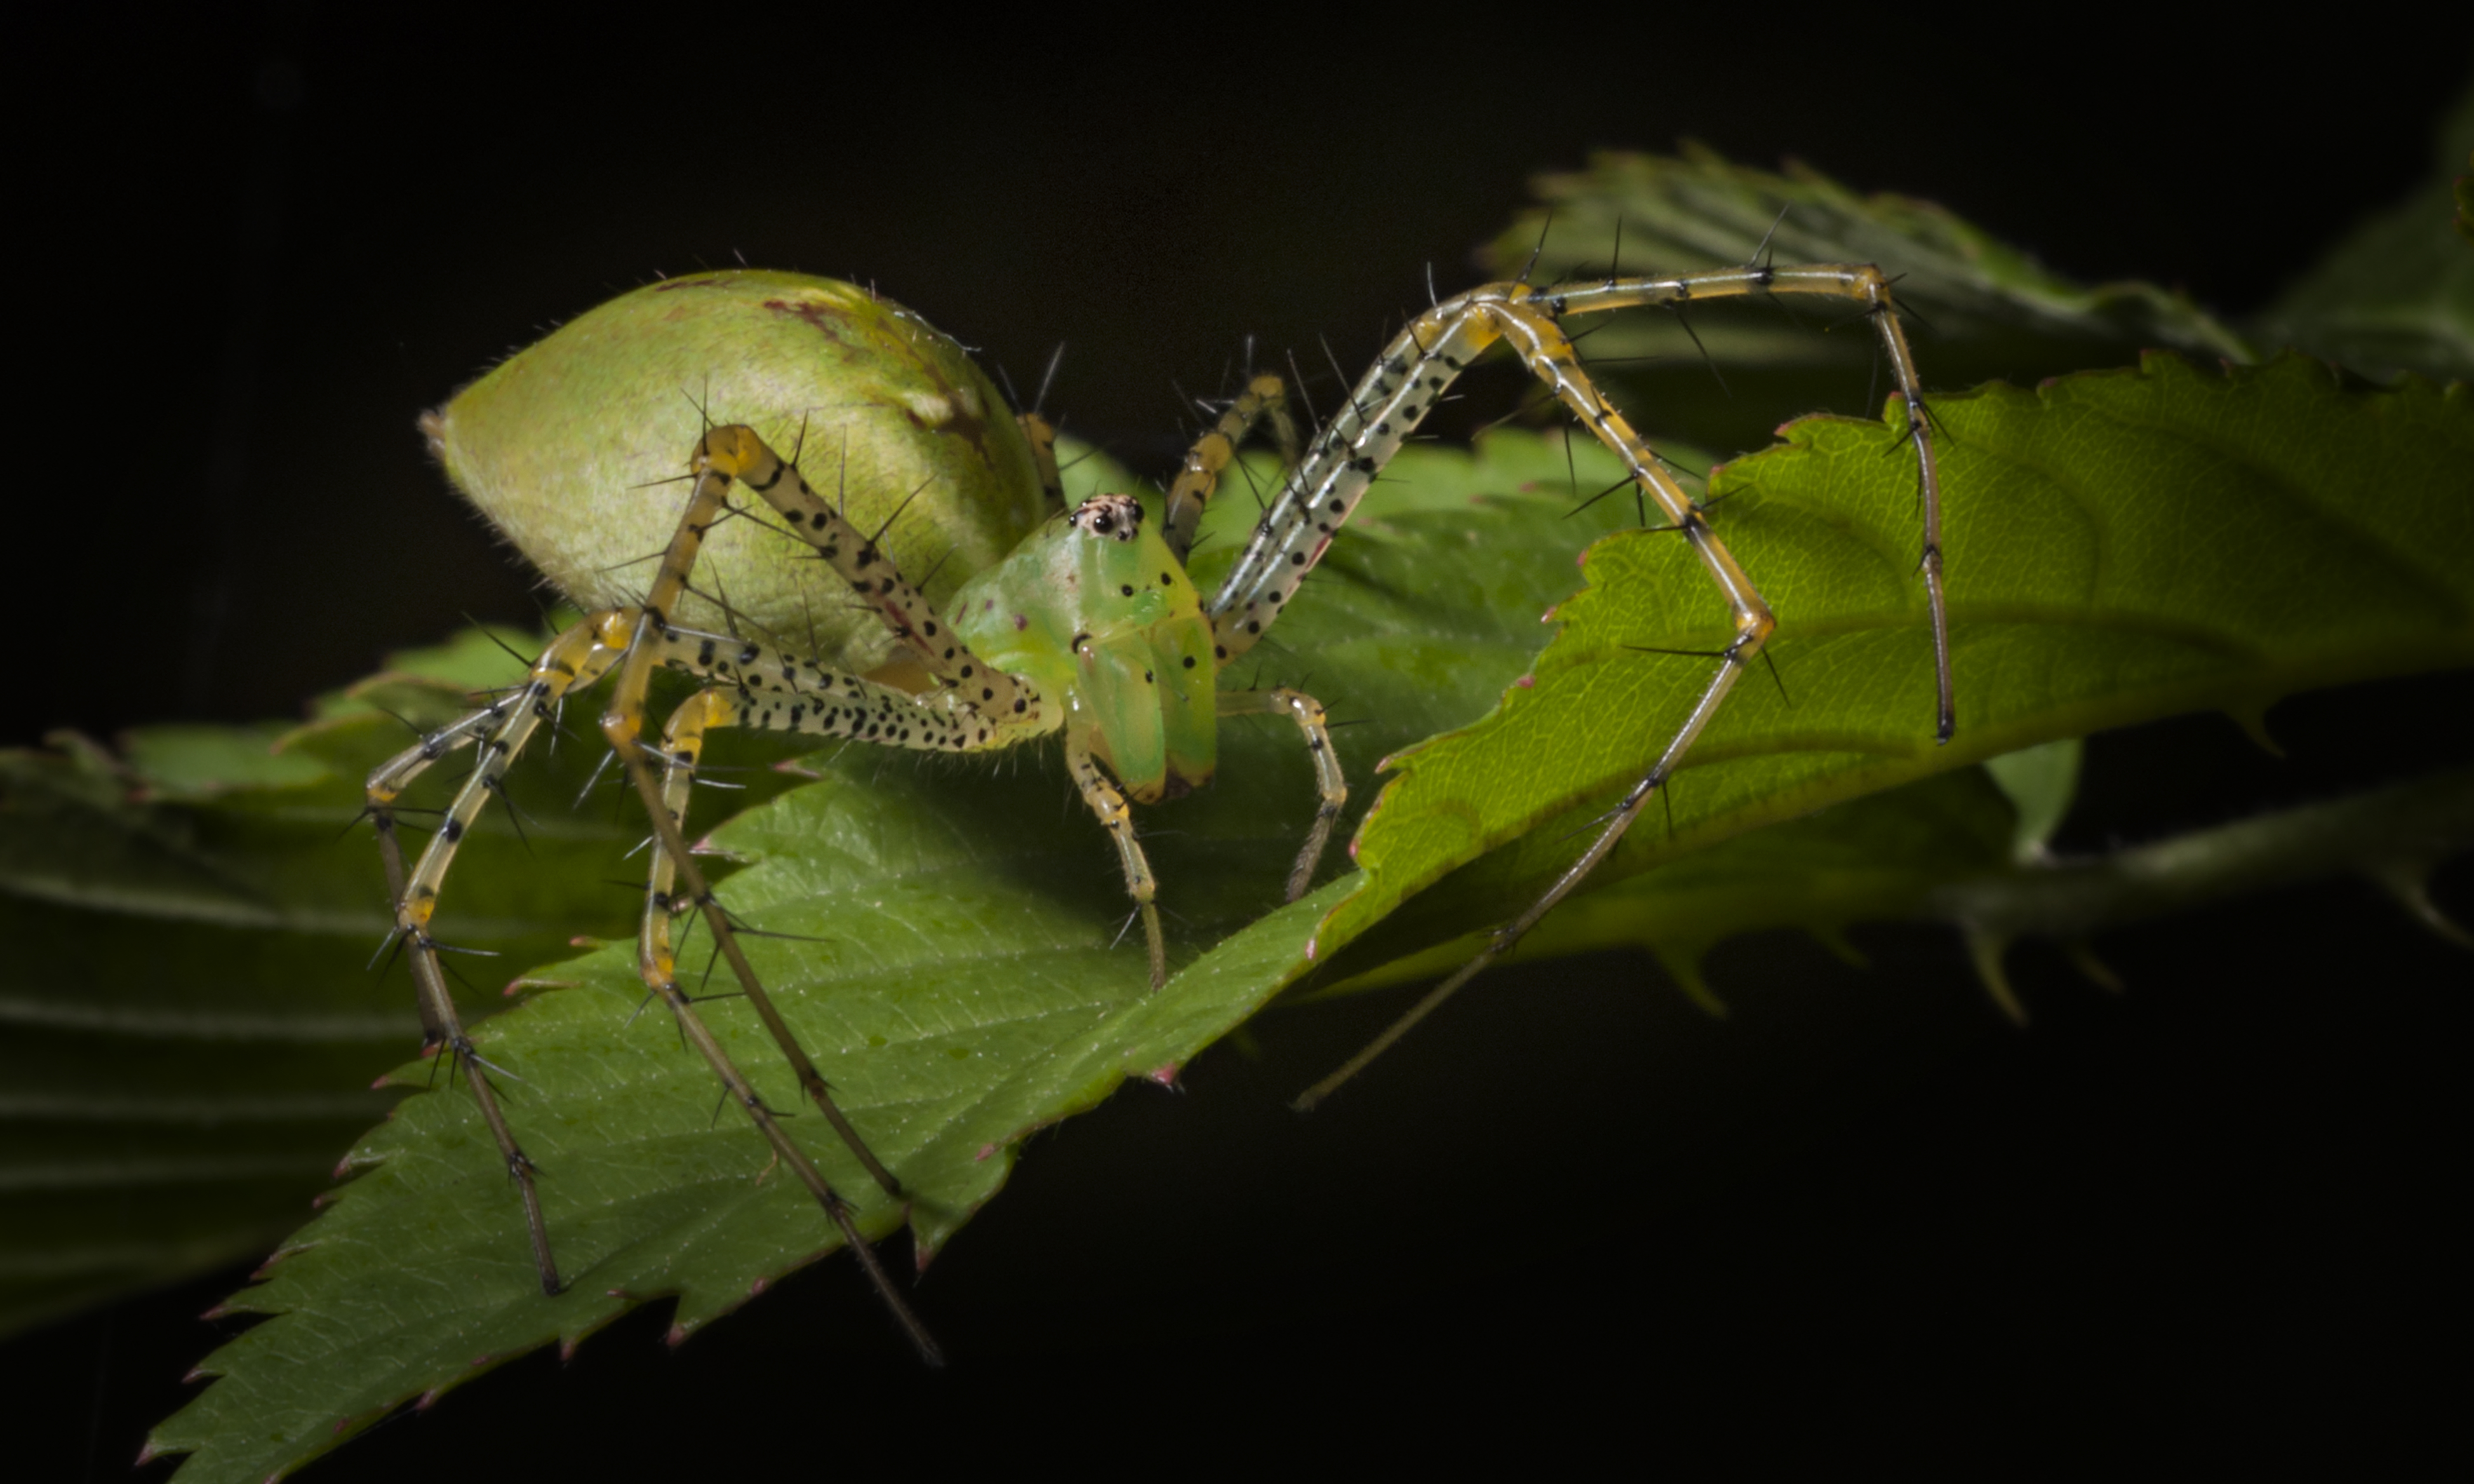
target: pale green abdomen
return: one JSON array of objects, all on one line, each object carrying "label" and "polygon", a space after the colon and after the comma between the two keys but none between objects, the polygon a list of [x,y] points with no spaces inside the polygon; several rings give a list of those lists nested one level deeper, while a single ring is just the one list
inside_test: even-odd
[{"label": "pale green abdomen", "polygon": [[[904,308],[849,284],[779,272],[725,272],[666,280],[594,308],[497,367],[454,397],[428,425],[438,455],[456,484],[556,586],[585,608],[622,606],[640,597],[679,518],[688,456],[707,424],[745,423],[799,464],[819,493],[843,499],[851,523],[872,534],[902,507],[883,541],[900,570],[941,605],[966,578],[997,562],[1038,524],[1044,501],[1030,449],[1007,405],[958,346]],[[708,538],[695,584],[774,636],[842,669],[865,672],[888,658],[893,643],[878,619],[849,604],[846,590],[808,546],[757,519],[725,520]],[[724,629],[721,610],[691,593],[672,617],[691,628]],[[733,502],[764,507],[740,491]]]}]

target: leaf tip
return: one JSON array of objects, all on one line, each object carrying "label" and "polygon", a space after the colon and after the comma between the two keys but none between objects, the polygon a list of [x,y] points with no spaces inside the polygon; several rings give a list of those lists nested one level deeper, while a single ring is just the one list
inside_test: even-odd
[{"label": "leaf tip", "polygon": [[2011,939],[2004,936],[1970,926],[1963,929],[1968,951],[1980,982],[1993,1002],[2015,1026],[2025,1028],[2029,1018],[2006,977],[2002,958]]},{"label": "leaf tip", "polygon": [[1679,990],[1699,1008],[1713,1018],[1728,1018],[1728,1008],[1708,984],[1701,969],[1699,946],[1687,948],[1659,943],[1653,950],[1660,963]]},{"label": "leaf tip", "polygon": [[2282,760],[2289,755],[2269,731],[2267,723],[2267,711],[2270,702],[2258,702],[2228,709],[2226,713],[2252,742],[2272,757]]},{"label": "leaf tip", "polygon": [[2474,950],[2474,934],[2448,917],[2432,898],[2428,892],[2429,874],[2426,867],[2392,865],[2368,872],[2374,882],[2402,906],[2418,922],[2440,939]]}]

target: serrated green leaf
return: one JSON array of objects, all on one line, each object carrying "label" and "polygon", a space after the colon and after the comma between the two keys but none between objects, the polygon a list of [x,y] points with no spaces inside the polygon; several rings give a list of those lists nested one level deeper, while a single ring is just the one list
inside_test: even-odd
[{"label": "serrated green leaf", "polygon": [[[2367,676],[2474,664],[2474,395],[2411,379],[2392,392],[2347,392],[2322,367],[2296,356],[2218,376],[2159,354],[2134,371],[2083,373],[2027,393],[1999,385],[1937,400],[1959,721],[1955,742],[1930,742],[1930,655],[1917,581],[1914,475],[1890,425],[1814,418],[1789,426],[1784,445],[1728,467],[1713,486],[1719,532],[1756,573],[1781,622],[1772,645],[1783,691],[1749,679],[1693,752],[1671,791],[1672,834],[1659,810],[1599,871],[1609,881],[1687,850],[1838,801],[2044,741],[2179,711],[2218,707],[2253,719],[2277,698],[2341,675]],[[1473,913],[1500,920],[1539,894],[1578,848],[1567,838],[1608,797],[1643,774],[1708,678],[1709,662],[1650,650],[1716,650],[1729,635],[1723,606],[1674,537],[1626,532],[1589,554],[1589,588],[1560,609],[1564,625],[1535,675],[1482,724],[1410,751],[1355,842],[1366,883],[1318,931],[1326,952],[1383,925],[1359,951],[1362,969],[1465,929]],[[1443,893],[1426,889],[1486,856]]]},{"label": "serrated green leaf", "polygon": [[[389,925],[383,877],[366,837],[352,828],[361,808],[360,775],[405,740],[399,723],[365,708],[291,735],[293,749],[273,751],[282,728],[145,728],[128,737],[125,759],[70,737],[65,754],[0,754],[0,919],[12,949],[0,964],[0,1331],[17,1328],[87,1302],[265,1253],[330,1182],[337,1153],[397,1096],[370,1086],[419,1041],[420,1028],[400,982],[383,984],[370,963]],[[625,898],[541,891],[543,861],[595,867],[627,831],[603,816],[557,820],[524,855],[504,818],[485,822],[470,885],[494,905],[462,924],[469,945],[504,954],[507,971],[556,953],[576,931],[626,932]],[[591,759],[571,754],[544,792],[572,794]],[[476,991],[467,1011],[487,1013]]]},{"label": "serrated green leaf", "polygon": [[[1313,799],[1311,769],[1293,730],[1264,722],[1232,725],[1223,735],[1223,784],[1158,813],[1147,846],[1163,884],[1178,973],[1160,994],[1147,994],[1140,952],[1120,946],[1127,911],[1113,860],[1047,753],[957,762],[849,748],[811,766],[823,777],[714,832],[713,848],[746,865],[724,891],[734,911],[776,937],[752,942],[760,970],[875,1148],[919,1195],[908,1215],[919,1251],[933,1254],[997,1190],[1029,1133],[1098,1102],[1130,1076],[1168,1076],[1303,971],[1310,925],[1347,888],[1339,880],[1285,909],[1278,891]],[[537,1161],[570,1293],[543,1300],[495,1147],[461,1092],[416,1094],[350,1156],[360,1175],[232,1309],[277,1313],[201,1368],[225,1377],[157,1433],[157,1451],[197,1449],[182,1476],[260,1478],[321,1452],[406,1398],[440,1390],[552,1339],[570,1344],[647,1297],[678,1294],[677,1326],[691,1331],[835,1244],[830,1226],[732,1114],[716,1124],[711,1076],[658,1015],[633,1018],[643,992],[623,945],[544,974],[576,988],[539,996],[481,1028],[482,1054],[506,1069],[509,1112]],[[1549,636],[1538,615],[1576,582],[1575,550],[1631,515],[1608,501],[1573,518],[1562,441],[1514,435],[1477,457],[1418,448],[1397,461],[1346,549],[1334,551],[1262,664],[1264,682],[1310,682],[1342,721],[1335,751],[1359,779],[1388,749],[1479,715]],[[794,1106],[769,1045],[723,1000],[711,1013],[733,1052],[780,1106]],[[1251,505],[1239,498],[1213,513],[1201,575],[1234,558]],[[452,942],[505,878],[467,885],[459,864],[439,926]],[[848,1195],[874,1193],[820,1127],[794,1130]],[[880,1200],[861,1209],[871,1233],[904,1219]],[[1095,460],[1072,478],[1130,484]]]},{"label": "serrated green leaf", "polygon": [[[2467,659],[2464,583],[2438,576],[2390,592],[2397,548],[2463,577],[2468,439],[2462,393],[2341,394],[2313,367],[2285,364],[2226,383],[2169,361],[2119,378],[2130,395],[2071,382],[2039,397],[2001,389],[1936,404],[1952,430],[1952,554],[1965,662],[1961,744],[1931,749],[1908,469],[1871,424],[1804,423],[1790,447],[1728,473],[1720,527],[1781,606],[1780,658],[1795,706],[1764,701],[1686,778],[1677,826],[1691,841],[2057,734],[2197,705],[2262,705],[2284,687]],[[1525,844],[1453,875],[1345,952],[1325,912],[1354,908],[1370,884],[1350,875],[1284,909],[1277,889],[1312,790],[1295,735],[1264,723],[1231,728],[1221,785],[1148,818],[1180,971],[1161,994],[1143,994],[1140,953],[1116,945],[1126,908],[1105,847],[1041,754],[962,765],[847,748],[817,767],[824,777],[715,832],[714,847],[747,864],[724,891],[735,911],[782,937],[756,941],[759,967],[860,1126],[919,1195],[909,1216],[922,1252],[942,1248],[1001,1185],[1022,1138],[1137,1076],[1165,1075],[1311,969],[1330,976],[1450,939],[1519,904]],[[157,1433],[156,1451],[196,1449],[182,1477],[256,1478],[295,1467],[397,1405],[554,1340],[571,1344],[636,1302],[678,1294],[677,1325],[692,1330],[835,1244],[818,1212],[725,1109],[716,1124],[711,1078],[657,1015],[629,1019],[642,995],[623,948],[556,969],[575,988],[537,996],[481,1031],[521,1131],[543,1168],[552,1234],[575,1286],[557,1301],[538,1295],[517,1206],[470,1100],[451,1089],[413,1096],[352,1154],[360,1175],[234,1307],[275,1314],[202,1368],[224,1377]],[[1379,754],[1480,714],[1534,661],[1539,683],[1474,736],[1608,667],[1539,655],[1540,612],[1572,589],[1574,549],[1625,514],[1607,502],[1572,521],[1563,440],[1506,435],[1476,457],[1420,448],[1403,456],[1282,625],[1262,680],[1308,684],[1348,727],[1337,743],[1360,794]],[[1613,641],[1704,648],[1717,612],[1696,572],[1677,582],[1651,536],[1599,545],[1556,651],[1619,603],[1646,602],[1669,622]],[[1481,787],[1514,800],[1579,749],[1603,775],[1561,799],[1584,803],[1657,729],[1598,695],[1576,742],[1516,757]],[[1905,822],[1925,866],[2008,858],[2016,817],[1979,778],[1953,814]],[[781,1107],[793,1090],[741,1008],[708,1007],[726,1042]],[[794,1129],[879,1233],[901,1222],[812,1119]],[[575,900],[575,886],[466,878],[459,868],[441,928],[495,909],[494,891]],[[1812,923],[1880,898],[1859,870],[1786,903]],[[1746,801],[1725,767],[1785,766],[1784,796]],[[2224,452],[2277,457],[2291,480],[2263,494],[2254,469]],[[2237,598],[2231,657],[2201,604]],[[2107,492],[2090,497],[2071,453],[2083,440]],[[2369,500],[2336,528],[2314,495]],[[2322,609],[2359,601],[2366,569],[2380,589],[2365,613]],[[2137,621],[2087,623],[2099,598]],[[2173,443],[2196,425],[2219,439],[2195,451]],[[2384,623],[2394,643],[2373,650],[2360,634]],[[2010,570],[2013,589],[1969,586]],[[1542,858],[1570,848],[1545,830]]]}]

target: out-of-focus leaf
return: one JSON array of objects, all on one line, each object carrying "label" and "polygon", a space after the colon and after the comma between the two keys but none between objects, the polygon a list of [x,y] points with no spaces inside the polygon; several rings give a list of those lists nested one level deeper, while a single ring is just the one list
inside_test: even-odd
[{"label": "out-of-focus leaf", "polygon": [[2382,379],[2404,370],[2440,377],[2474,378],[2474,256],[2453,227],[2451,175],[2474,149],[2474,90],[2469,90],[2449,112],[2427,183],[2395,207],[2359,227],[2312,272],[2261,315],[2254,333],[2265,344],[2289,344]]},{"label": "out-of-focus leaf", "polygon": [[[1576,897],[1520,942],[1507,963],[1628,946],[1654,954],[1679,988],[1714,1015],[1726,1008],[1701,969],[1710,950],[1735,935],[1777,928],[1803,930],[1850,962],[1861,962],[1843,930],[1859,921],[1944,921],[1967,935],[1991,998],[2015,1017],[2024,1014],[2001,971],[2003,949],[2018,938],[2053,939],[2080,955],[2091,935],[2279,886],[2350,872],[2376,879],[2437,934],[2473,947],[2464,928],[2441,916],[2424,890],[2434,866],[2474,846],[2474,771],[2462,770],[2085,858],[2058,859],[2043,849],[2056,782],[2076,772],[2075,738],[1919,781],[1726,841]],[[1296,998],[1317,999],[1442,976],[1482,948],[1487,933],[1475,932]],[[2099,964],[2082,955],[2081,966],[2105,988],[2119,989]],[[2004,772],[2024,787],[1998,782]]]},{"label": "out-of-focus leaf", "polygon": [[2016,812],[2012,854],[2022,860],[2037,859],[2065,818],[2074,796],[2083,748],[2081,740],[2074,736],[1988,759],[1983,766],[1989,776],[2008,798]]},{"label": "out-of-focus leaf", "polygon": [[[1631,153],[1599,154],[1583,172],[1540,176],[1534,184],[1541,204],[1522,214],[1482,252],[1492,273],[1544,282],[1622,273],[1668,273],[1742,265],[1756,254],[1779,263],[1876,262],[1896,276],[1900,303],[1915,318],[1933,386],[1962,385],[1998,376],[2017,381],[2130,361],[2141,348],[2172,347],[2208,359],[2252,360],[2250,342],[2178,294],[2143,281],[2083,285],[2056,274],[1939,205],[1891,194],[1863,196],[1795,161],[1777,174],[1732,163],[1705,147],[1686,143],[1680,158]],[[1858,325],[1818,335],[1815,327],[1847,319],[1850,307],[1783,295],[1766,303],[1714,300],[1683,315],[1621,315],[1593,327],[1584,348],[1595,372],[1625,390],[1640,425],[1656,434],[1688,430],[1698,441],[1745,449],[1767,443],[1776,406],[1871,411],[1859,400],[1876,365],[1874,345]]]}]

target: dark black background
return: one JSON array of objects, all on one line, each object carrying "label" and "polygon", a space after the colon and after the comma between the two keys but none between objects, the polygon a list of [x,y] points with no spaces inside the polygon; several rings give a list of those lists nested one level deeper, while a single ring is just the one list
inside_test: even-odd
[{"label": "dark black background", "polygon": [[[1214,389],[1247,335],[1362,359],[1434,266],[1448,288],[1540,168],[1692,134],[1757,163],[1793,153],[1855,185],[1937,198],[2077,276],[2159,276],[2231,313],[2256,309],[2356,219],[2427,176],[2432,124],[2474,66],[2474,22],[2438,38],[2353,29],[2183,42],[2056,13],[2018,33],[1853,11],[1795,28],[1709,7],[1678,18],[1576,11],[1483,25],[1215,10],[1092,27],[943,11],[760,17],[717,9],[653,26],[521,30],[491,14],[226,11],[133,19],[47,50],[15,92],[22,494],[9,504],[22,607],[4,743],[169,718],[274,716],[473,615],[527,618],[534,595],[421,457],[411,418],[542,326],[656,274],[746,260],[873,280],[1024,380],[1066,343],[1053,408],[1140,465],[1172,459],[1186,425],[1174,388]],[[1271,1017],[1260,1059],[1215,1051],[1176,1095],[1140,1089],[1033,1144],[1012,1187],[940,1260],[919,1297],[958,1361],[941,1376],[915,1369],[844,1262],[825,1265],[674,1353],[642,1313],[561,1366],[545,1355],[359,1442],[312,1477],[526,1476],[678,1465],[879,1469],[1057,1461],[1115,1472],[1242,1456],[1284,1466],[1500,1445],[1640,1460],[1803,1447],[2011,1468],[2030,1458],[2273,1457],[2323,1447],[2364,1463],[2438,1434],[2451,1254],[2465,957],[2419,935],[2366,888],[2341,882],[2107,941],[2131,996],[2100,998],[2037,949],[2018,955],[2037,1029],[2019,1036],[1986,1011],[1948,933],[1880,928],[1861,973],[1795,940],[1734,945],[1712,968],[1737,1017],[1705,1022],[1637,962],[1609,959],[1495,977],[1322,1114],[1297,1121],[1279,1104],[1394,1010],[1390,1002]],[[2369,686],[2281,708],[2282,763],[2205,718],[2097,740],[2074,846],[2150,837],[2465,757],[2463,680]],[[115,1477],[216,1331],[189,1318],[235,1281],[230,1274],[15,1341],[0,1403],[34,1477]]]}]

